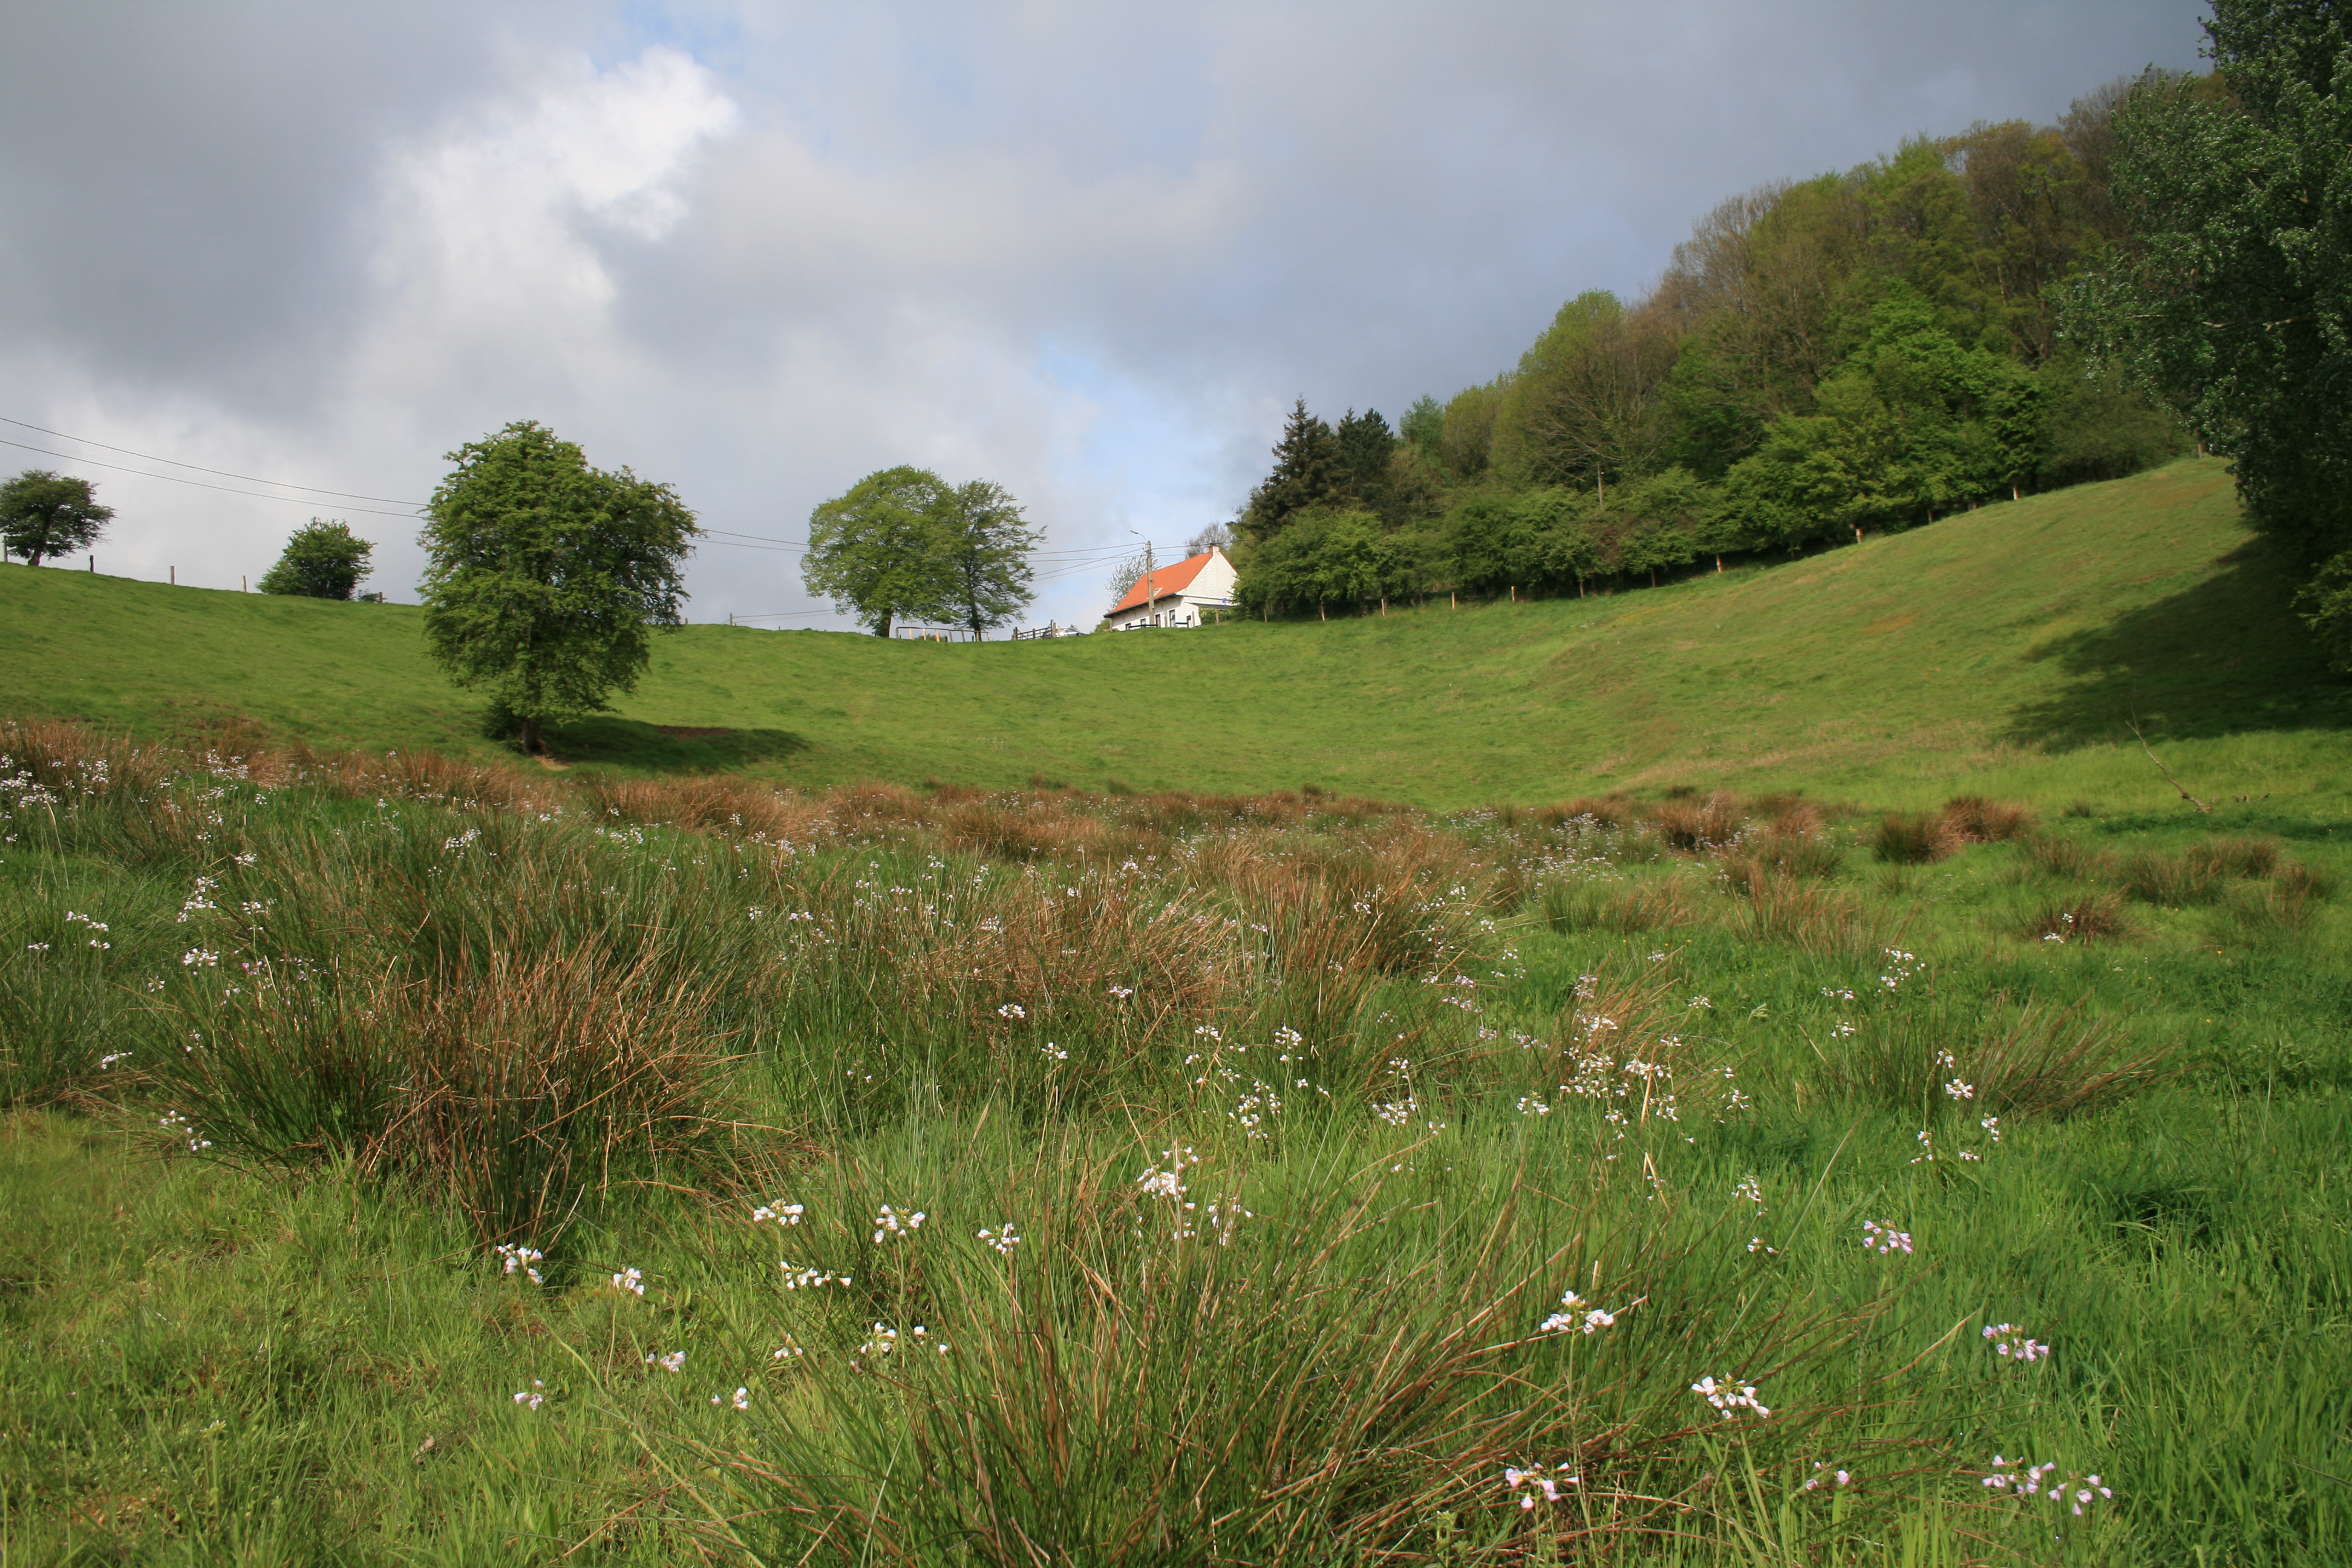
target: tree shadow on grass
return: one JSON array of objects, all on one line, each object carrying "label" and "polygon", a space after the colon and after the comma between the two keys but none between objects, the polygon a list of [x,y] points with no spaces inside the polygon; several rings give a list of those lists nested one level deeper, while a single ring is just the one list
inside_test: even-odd
[{"label": "tree shadow on grass", "polygon": [[2028,653],[2030,660],[2054,660],[2068,678],[2049,698],[2020,707],[2011,714],[2010,739],[2045,745],[2073,745],[2125,735],[2135,719],[2148,738],[2207,739],[2245,732],[2352,727],[2352,686],[2331,673],[2292,603],[2299,578],[2271,542],[2256,535],[2215,563],[2226,569],[2193,588],[2118,616],[2103,626],[2058,638]]},{"label": "tree shadow on grass", "polygon": [[551,756],[565,763],[601,763],[650,772],[697,773],[736,771],[761,763],[780,761],[809,749],[813,743],[800,734],[778,730],[659,725],[601,715],[552,728],[546,734]]}]

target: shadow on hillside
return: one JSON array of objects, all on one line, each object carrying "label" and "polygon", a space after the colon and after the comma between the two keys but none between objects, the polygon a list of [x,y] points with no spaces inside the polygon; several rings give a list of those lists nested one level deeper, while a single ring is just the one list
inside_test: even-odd
[{"label": "shadow on hillside", "polygon": [[2011,716],[2010,737],[2021,741],[2060,746],[2117,738],[2135,717],[2147,737],[2203,738],[2261,731],[2341,727],[2352,722],[2352,689],[2330,673],[2292,605],[2296,581],[2265,540],[2257,536],[2220,559],[2228,569],[2189,590],[2118,616],[2106,625],[2057,639],[2029,657],[2054,662],[2067,678],[2048,699],[2019,708]]},{"label": "shadow on hillside", "polygon": [[809,749],[812,743],[801,735],[779,730],[658,725],[606,716],[590,718],[551,729],[547,737],[551,754],[562,763],[604,763],[659,773],[717,773],[784,759]]}]

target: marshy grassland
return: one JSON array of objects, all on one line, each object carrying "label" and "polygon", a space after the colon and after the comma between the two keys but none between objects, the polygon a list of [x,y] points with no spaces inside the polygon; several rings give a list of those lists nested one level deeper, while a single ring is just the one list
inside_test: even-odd
[{"label": "marshy grassland", "polygon": [[0,727],[0,1562],[38,1563],[2337,1563],[2352,1557],[2352,1254],[2344,1153],[2352,1016],[2341,835],[2302,797],[2159,807],[1710,793],[1439,813],[1322,795],[1098,794],[620,777],[237,742],[170,750],[30,719]]}]

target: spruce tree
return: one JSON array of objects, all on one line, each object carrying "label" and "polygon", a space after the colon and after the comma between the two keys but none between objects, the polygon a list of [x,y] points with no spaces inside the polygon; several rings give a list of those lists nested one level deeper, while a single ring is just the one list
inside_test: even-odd
[{"label": "spruce tree", "polygon": [[1276,464],[1265,480],[1255,489],[1241,521],[1244,530],[1259,542],[1274,536],[1300,509],[1338,500],[1345,490],[1339,438],[1328,422],[1308,413],[1302,396],[1286,420],[1281,440],[1272,451]]}]

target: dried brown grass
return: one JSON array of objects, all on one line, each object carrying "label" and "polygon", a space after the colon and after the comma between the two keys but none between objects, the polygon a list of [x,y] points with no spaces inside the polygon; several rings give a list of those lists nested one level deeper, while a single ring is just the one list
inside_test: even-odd
[{"label": "dried brown grass", "polygon": [[1991,801],[1978,795],[1962,795],[1946,801],[1940,814],[1948,834],[1961,843],[2005,842],[2030,831],[2035,820],[2031,809],[2020,804]]},{"label": "dried brown grass", "polygon": [[1661,838],[1671,847],[1687,851],[1710,851],[1734,843],[1747,817],[1735,796],[1720,790],[1701,802],[1671,799],[1658,805],[1652,816]]}]

